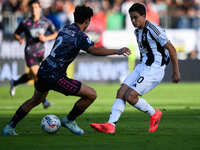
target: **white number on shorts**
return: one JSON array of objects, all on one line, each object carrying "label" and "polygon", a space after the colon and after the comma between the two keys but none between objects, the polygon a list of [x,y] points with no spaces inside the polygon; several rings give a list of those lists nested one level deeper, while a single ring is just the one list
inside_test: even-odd
[{"label": "white number on shorts", "polygon": [[52,57],[56,57],[54,56],[56,55],[54,51],[56,50],[58,46],[62,43],[63,39],[62,36],[60,36],[55,40],[59,42],[55,45],[50,54]]}]

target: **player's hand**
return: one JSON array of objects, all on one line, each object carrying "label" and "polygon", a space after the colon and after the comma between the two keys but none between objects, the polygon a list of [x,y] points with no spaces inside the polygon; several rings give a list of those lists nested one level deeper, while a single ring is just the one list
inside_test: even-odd
[{"label": "player's hand", "polygon": [[129,48],[124,47],[120,49],[119,48],[117,52],[118,54],[119,55],[124,55],[126,57],[131,54],[131,52]]},{"label": "player's hand", "polygon": [[42,34],[38,34],[38,37],[41,42],[45,42],[46,40],[46,36]]},{"label": "player's hand", "polygon": [[19,40],[19,43],[22,44],[24,43],[25,39],[26,38],[23,38]]},{"label": "player's hand", "polygon": [[180,74],[179,72],[173,72],[172,79],[173,83],[177,83],[180,82],[181,79]]}]

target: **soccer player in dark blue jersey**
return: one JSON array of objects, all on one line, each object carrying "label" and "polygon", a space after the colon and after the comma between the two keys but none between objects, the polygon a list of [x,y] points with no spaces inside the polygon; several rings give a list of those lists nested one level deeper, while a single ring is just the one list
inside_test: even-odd
[{"label": "soccer player in dark blue jersey", "polygon": [[[39,67],[39,65],[42,61],[44,57],[44,50],[45,52],[44,43],[45,41],[54,40],[57,36],[57,32],[55,28],[55,27],[51,21],[44,17],[41,17],[40,14],[42,9],[38,0],[31,0],[29,3],[29,8],[30,6],[32,16],[29,18],[23,20],[19,25],[14,34],[14,38],[19,41],[20,44],[23,44],[26,38],[25,54],[25,58],[27,67],[30,69],[28,73],[23,74],[18,80],[13,80],[12,78],[10,82],[11,86],[10,91],[10,95],[13,96],[15,95],[15,90],[17,85],[24,83],[26,83],[30,80],[33,79],[35,83],[37,79],[37,74]],[[43,106],[44,108],[48,108],[52,103],[47,101],[46,98],[43,102]],[[20,37],[21,33],[24,33],[25,37],[24,39]],[[46,36],[45,35],[48,31],[50,34]]]},{"label": "soccer player in dark blue jersey", "polygon": [[86,51],[87,53],[98,56],[102,56],[113,55],[117,54],[126,56],[130,54],[130,50],[128,48],[114,49],[109,49],[97,47],[96,48],[87,35],[83,33],[89,25],[90,19],[93,15],[93,10],[89,7],[83,6],[76,6],[74,14],[74,24],[64,26],[60,31],[56,39],[53,47],[50,54],[42,63],[40,67],[37,75],[38,79],[36,83],[34,94],[32,97],[20,106],[11,120],[1,133],[3,135],[17,135],[15,132],[15,128],[18,122],[28,114],[32,109],[43,101],[47,95],[49,90],[53,90],[61,93],[67,95],[73,95],[81,98],[74,104],[74,106],[67,116],[61,120],[61,126],[68,128],[72,132],[76,134],[81,135],[85,132],[76,124],[75,119],[83,113],[93,102],[97,98],[96,92],[94,89],[76,80],[68,78],[66,72],[68,66],[76,57],[79,53],[80,50]]}]

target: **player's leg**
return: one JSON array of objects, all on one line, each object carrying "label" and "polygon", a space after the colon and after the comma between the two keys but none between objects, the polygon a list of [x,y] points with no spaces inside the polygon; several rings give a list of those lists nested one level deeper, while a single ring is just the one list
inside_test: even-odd
[{"label": "player's leg", "polygon": [[[90,126],[96,130],[102,132],[110,133],[114,133],[116,124],[125,107],[125,103],[124,100],[139,110],[149,114],[150,116],[150,123],[151,121],[149,132],[152,132],[156,130],[159,124],[155,124],[152,129],[152,125],[156,122],[158,123],[161,117],[162,113],[161,111],[157,110],[156,110],[143,99],[142,98],[138,98],[139,95],[142,95],[148,92],[161,82],[162,79],[164,74],[163,69],[153,70],[149,67],[138,65],[134,70],[125,80],[122,84],[121,88],[118,90],[117,97],[113,105],[108,123],[104,124],[99,124],[91,123]],[[154,72],[154,76],[151,76],[152,72]]]},{"label": "player's leg", "polygon": [[18,123],[30,112],[32,108],[33,108],[39,104],[44,100],[48,93],[49,92],[43,93],[41,93],[36,90],[35,91],[33,97],[22,104],[18,109],[14,115],[11,120],[6,127],[2,130],[1,134],[4,135],[17,135],[19,134],[15,133],[15,128]]},{"label": "player's leg", "polygon": [[75,95],[80,97],[80,99],[75,103],[73,108],[68,115],[67,118],[72,121],[74,120],[84,112],[93,102],[96,98],[97,97],[96,95],[96,91],[90,87],[82,83],[81,86],[80,91]]},{"label": "player's leg", "polygon": [[80,91],[75,95],[80,96],[80,98],[74,105],[74,106],[67,116],[65,117],[61,120],[61,124],[65,127],[69,128],[73,133],[78,134],[84,134],[84,131],[76,125],[75,119],[79,116],[93,103],[97,96],[96,95],[96,91],[90,87],[82,83]]},{"label": "player's leg", "polygon": [[[10,82],[11,87],[10,90],[10,95],[13,96],[15,95],[15,92],[17,85],[24,83],[26,83],[31,79],[33,79],[31,75],[30,77],[30,71],[28,74],[26,73],[21,76],[18,80],[15,80],[11,79]],[[30,68],[32,64],[33,66],[35,62],[38,62],[33,60],[36,60],[33,58],[36,58],[32,56],[27,53],[25,53],[25,55],[26,65]]]},{"label": "player's leg", "polygon": [[137,97],[141,94],[138,93],[134,90],[130,88],[125,95],[125,99],[129,104],[133,106],[139,110],[144,112],[150,115],[151,116],[155,113],[155,109],[149,104],[148,105],[147,101],[142,98]]},{"label": "player's leg", "polygon": [[13,97],[15,94],[15,92],[17,85],[21,84],[26,83],[31,79],[29,78],[27,73],[26,73],[24,74],[17,80],[11,79],[10,82],[10,87],[11,85],[10,91],[10,95]]},{"label": "player's leg", "polygon": [[139,72],[140,68],[141,64],[137,65],[135,69],[131,72],[123,82],[120,88],[117,92],[117,95],[112,107],[110,115],[108,122],[109,123],[101,124],[91,123],[90,126],[96,130],[100,132],[110,133],[114,133],[115,131],[115,127],[120,117],[124,110],[126,105],[125,96],[126,92],[131,88],[129,86],[134,84],[134,83],[139,76]]},{"label": "player's leg", "polygon": [[100,132],[110,133],[114,133],[115,131],[115,127],[119,119],[125,108],[126,104],[126,102],[124,100],[124,96],[127,91],[129,88],[126,84],[122,84],[120,88],[117,93],[117,96],[113,104],[110,115],[108,122],[104,124],[91,123],[90,126],[96,130]]},{"label": "player's leg", "polygon": [[[30,67],[30,68],[28,76],[29,78],[34,79],[34,86],[37,80],[37,74],[39,67],[39,65],[33,65],[31,66]],[[45,99],[44,100],[42,103],[43,103],[43,108],[46,109],[51,106],[53,105],[53,103],[48,101]],[[39,60],[38,59],[40,58],[35,58],[35,63],[37,60],[39,64]]]},{"label": "player's leg", "polygon": [[55,86],[54,84],[53,90],[65,94],[66,96],[71,95],[77,96],[81,98],[74,104],[74,105],[72,109],[67,116],[62,119],[61,122],[62,126],[66,127],[67,128],[71,131],[76,134],[84,134],[84,131],[76,125],[75,119],[83,113],[93,102],[96,98],[96,91],[90,87],[76,80],[70,79],[65,76],[58,80],[58,82]]},{"label": "player's leg", "polygon": [[96,91],[92,88],[88,86],[83,83],[82,82],[81,87],[80,91],[76,94],[76,96],[80,96],[81,97],[76,103],[77,107],[78,107],[83,110],[85,110],[93,103],[97,96]]},{"label": "player's leg", "polygon": [[26,83],[30,80],[35,78],[32,77],[34,77],[33,73],[31,71],[31,66],[30,69],[29,73],[26,73],[21,76],[18,80],[15,80],[11,79],[10,82],[11,87],[10,90],[10,95],[13,97],[15,94],[15,90],[17,85]]},{"label": "player's leg", "polygon": [[158,68],[149,67],[145,67],[143,71],[141,72],[140,76],[135,83],[131,87],[127,92],[125,95],[125,100],[130,104],[139,110],[149,114],[150,118],[150,123],[149,132],[153,132],[157,129],[159,121],[162,115],[162,112],[158,110],[155,110],[147,101],[142,98],[138,98],[139,95],[142,95],[148,92],[158,85],[161,82],[164,75],[164,72],[165,66]]},{"label": "player's leg", "polygon": [[39,65],[33,65],[31,66],[30,67],[30,71],[29,69],[28,77],[32,79],[36,82],[37,80],[37,74],[39,67]]},{"label": "player's leg", "polygon": [[39,78],[35,86],[35,90],[33,95],[32,98],[23,103],[18,109],[13,117],[9,123],[3,130],[1,133],[3,135],[17,135],[14,130],[18,122],[26,116],[31,110],[33,108],[42,102],[46,97],[48,93],[48,92],[51,88],[51,83],[50,83],[46,80],[39,74],[38,73],[38,78]]},{"label": "player's leg", "polygon": [[90,87],[82,83],[80,91],[75,95],[82,97],[77,101],[72,109],[67,116],[62,119],[61,122],[62,126],[66,127],[72,131],[73,133],[78,134],[84,134],[84,131],[76,124],[75,119],[79,116],[93,103],[96,98],[96,91]]}]

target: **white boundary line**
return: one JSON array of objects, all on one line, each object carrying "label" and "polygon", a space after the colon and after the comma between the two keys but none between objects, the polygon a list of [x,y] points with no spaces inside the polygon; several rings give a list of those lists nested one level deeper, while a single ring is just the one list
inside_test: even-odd
[{"label": "white boundary line", "polygon": [[[155,106],[156,109],[161,109],[159,110],[166,109],[200,109],[200,106],[172,106],[166,105],[168,106]],[[0,109],[16,109],[19,107],[17,106],[0,106]],[[101,109],[103,107],[96,107],[93,106],[89,108],[94,109],[99,109],[97,108]],[[60,109],[63,107],[58,107],[54,106],[54,109]],[[132,109],[132,107],[128,107],[125,109]]]},{"label": "white boundary line", "polygon": [[[200,119],[200,116],[162,116],[162,118],[182,118],[180,119],[184,118],[183,119],[187,118],[188,119],[192,119],[197,118],[195,119]],[[88,118],[92,118],[101,117],[104,118],[102,117],[107,117],[108,119],[109,115],[82,115],[81,117]],[[149,118],[148,114],[147,116],[126,116],[122,115],[121,118]],[[28,116],[25,117],[28,118],[26,117],[30,118],[41,118],[41,116],[32,115],[28,115]],[[10,118],[13,116],[0,116],[0,118]]]}]

